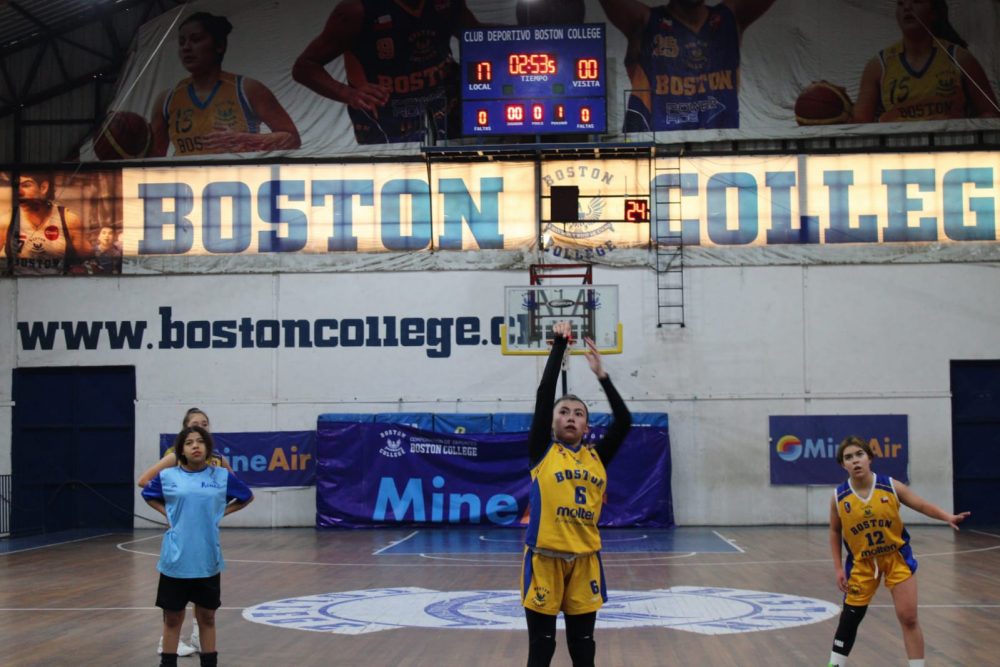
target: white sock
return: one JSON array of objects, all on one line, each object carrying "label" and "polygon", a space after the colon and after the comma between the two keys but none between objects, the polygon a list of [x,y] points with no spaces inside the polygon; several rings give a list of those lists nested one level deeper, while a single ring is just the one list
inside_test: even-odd
[{"label": "white sock", "polygon": [[828,667],[846,667],[847,663],[847,656],[835,652],[831,652]]},{"label": "white sock", "polygon": [[909,659],[908,663],[910,667],[925,667],[925,659]]}]

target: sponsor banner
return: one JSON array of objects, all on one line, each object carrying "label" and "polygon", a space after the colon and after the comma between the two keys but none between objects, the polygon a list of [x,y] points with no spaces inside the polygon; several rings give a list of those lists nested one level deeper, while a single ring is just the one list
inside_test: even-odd
[{"label": "sponsor banner", "polygon": [[[371,424],[319,421],[317,432],[317,528],[356,527],[391,524],[479,524],[518,527],[526,525],[530,482],[526,433],[454,435],[421,430],[398,424]],[[604,526],[668,527],[673,525],[668,431],[664,426],[632,429],[608,470],[609,488],[600,523]],[[590,437],[601,438],[604,429],[593,428]]]},{"label": "sponsor banner", "polygon": [[[252,487],[279,487],[310,486],[315,484],[316,474],[315,449],[316,436],[315,431],[281,431],[277,432],[242,432],[212,433],[214,444],[214,452],[225,457],[235,473],[243,482]],[[175,434],[160,434],[160,449],[161,455],[174,444]]]},{"label": "sponsor banner", "polygon": [[[916,3],[911,6],[867,0],[819,0],[683,3],[581,1],[530,8],[515,0],[439,0],[412,8],[389,2],[363,2],[361,16],[344,11],[341,3],[317,3],[310,0],[199,0],[159,16],[139,29],[111,109],[117,114],[102,124],[81,151],[82,160],[265,157],[330,157],[351,154],[417,154],[421,145],[459,138],[461,131],[459,94],[462,63],[457,38],[466,27],[519,25],[545,49],[550,28],[531,27],[551,23],[606,23],[609,133],[670,135],[671,142],[740,138],[793,137],[996,127],[1000,53],[997,44],[1000,6],[986,0]],[[513,71],[501,52],[493,66]]]},{"label": "sponsor banner", "polygon": [[908,484],[908,428],[906,415],[838,415],[834,416],[769,416],[769,442],[771,483],[792,485],[813,484],[840,484],[848,475],[836,460],[836,450],[843,439],[849,436],[857,436],[868,441],[875,456],[872,467],[877,473],[890,476]]}]

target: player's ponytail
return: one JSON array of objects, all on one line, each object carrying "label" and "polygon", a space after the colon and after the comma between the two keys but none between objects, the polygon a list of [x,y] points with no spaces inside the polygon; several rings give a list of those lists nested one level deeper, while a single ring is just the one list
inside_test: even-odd
[{"label": "player's ponytail", "polygon": [[930,28],[933,35],[938,38],[955,44],[963,48],[967,48],[968,44],[951,24],[949,18],[949,11],[947,0],[933,0],[932,5],[932,10],[934,14],[934,21]]}]

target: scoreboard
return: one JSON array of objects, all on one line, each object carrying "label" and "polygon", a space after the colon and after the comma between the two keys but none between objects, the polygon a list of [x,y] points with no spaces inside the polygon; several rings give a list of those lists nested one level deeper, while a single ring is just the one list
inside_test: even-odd
[{"label": "scoreboard", "polygon": [[460,41],[462,120],[463,135],[484,136],[506,134],[601,133],[607,129],[605,33],[605,24],[579,24],[575,25],[515,26],[463,30]]}]

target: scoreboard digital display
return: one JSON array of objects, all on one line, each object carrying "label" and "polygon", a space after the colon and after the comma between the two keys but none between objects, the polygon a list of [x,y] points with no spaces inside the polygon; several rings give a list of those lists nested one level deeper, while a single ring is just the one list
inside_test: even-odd
[{"label": "scoreboard digital display", "polygon": [[461,90],[463,135],[482,136],[506,134],[604,133],[607,127],[605,35],[605,24],[515,26],[464,30],[461,35]]}]

